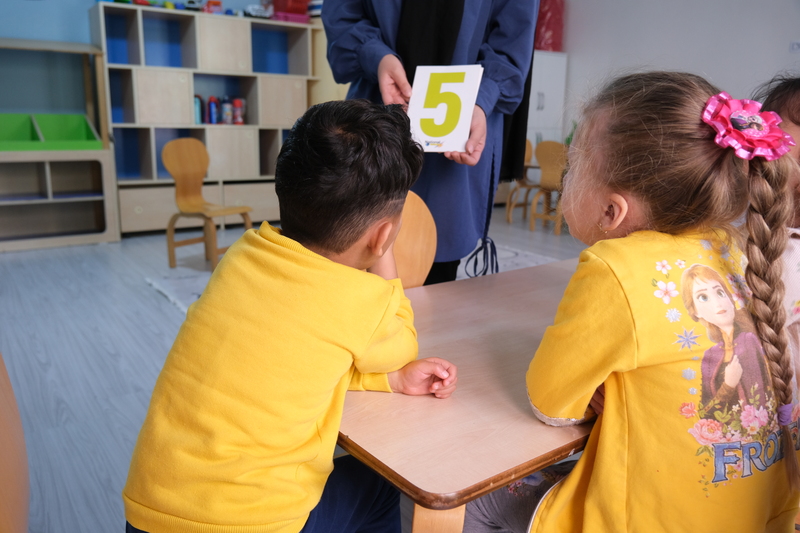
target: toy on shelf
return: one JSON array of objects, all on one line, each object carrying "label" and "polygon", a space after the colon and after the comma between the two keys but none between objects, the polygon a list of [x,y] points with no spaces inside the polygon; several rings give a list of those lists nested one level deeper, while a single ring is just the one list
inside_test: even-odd
[{"label": "toy on shelf", "polygon": [[197,11],[201,11],[204,4],[203,0],[185,0],[184,6],[186,10]]},{"label": "toy on shelf", "polygon": [[273,18],[277,20],[302,23],[309,23],[310,19],[308,12],[308,0],[273,0],[274,13]]},{"label": "toy on shelf", "polygon": [[262,5],[254,4],[250,4],[245,7],[243,15],[256,18],[271,18],[273,14],[271,3],[268,7]]},{"label": "toy on shelf", "polygon": [[221,104],[221,123],[226,124],[233,124],[233,106],[229,97],[227,95],[222,97]]},{"label": "toy on shelf", "polygon": [[233,107],[233,123],[239,125],[244,124],[245,104],[245,100],[241,98],[235,98],[232,103]]},{"label": "toy on shelf", "polygon": [[202,8],[202,12],[216,14],[223,14],[222,0],[207,0],[205,4]]}]

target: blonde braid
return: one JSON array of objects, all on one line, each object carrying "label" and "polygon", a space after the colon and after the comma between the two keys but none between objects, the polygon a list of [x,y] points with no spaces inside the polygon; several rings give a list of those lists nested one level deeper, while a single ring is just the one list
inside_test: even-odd
[{"label": "blonde braid", "polygon": [[[784,329],[785,315],[783,300],[785,290],[782,278],[782,256],[787,240],[786,229],[790,214],[790,206],[786,200],[788,168],[787,161],[778,160],[769,164],[758,157],[750,161],[749,182],[750,205],[748,209],[746,225],[748,234],[745,248],[748,264],[745,274],[747,282],[753,294],[749,308],[765,353],[769,368],[778,407],[792,403],[791,385],[793,374],[793,367],[787,348],[787,337]],[[790,429],[785,425],[781,427],[785,462],[791,488],[800,491],[800,470]]]}]

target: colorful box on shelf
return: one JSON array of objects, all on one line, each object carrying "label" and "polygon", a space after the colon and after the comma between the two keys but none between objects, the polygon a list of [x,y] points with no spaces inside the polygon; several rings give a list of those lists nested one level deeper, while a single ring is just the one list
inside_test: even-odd
[{"label": "colorful box on shelf", "polygon": [[0,151],[73,150],[100,150],[104,147],[97,133],[88,121],[85,115],[73,114],[0,114]]}]

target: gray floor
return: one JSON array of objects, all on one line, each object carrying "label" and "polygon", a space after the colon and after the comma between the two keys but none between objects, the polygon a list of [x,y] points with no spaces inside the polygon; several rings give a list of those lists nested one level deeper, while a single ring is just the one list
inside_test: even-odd
[{"label": "gray floor", "polygon": [[[31,481],[30,533],[60,532],[104,533],[124,530],[124,516],[120,495],[127,473],[131,453],[158,372],[183,319],[182,313],[144,280],[168,274],[164,234],[125,238],[119,243],[0,254],[0,347],[20,406],[29,458]],[[565,232],[557,238],[551,228],[529,231],[518,210],[514,224],[505,223],[503,208],[495,208],[491,234],[498,243],[560,259],[575,257],[584,246]],[[178,249],[178,265],[199,270],[207,268],[200,246]],[[220,232],[220,243],[229,244],[242,233],[239,227]]]}]

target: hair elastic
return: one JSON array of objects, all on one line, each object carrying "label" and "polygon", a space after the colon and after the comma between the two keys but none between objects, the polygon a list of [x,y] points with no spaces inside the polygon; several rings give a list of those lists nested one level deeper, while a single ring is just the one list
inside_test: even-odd
[{"label": "hair elastic", "polygon": [[788,426],[792,421],[792,414],[793,404],[783,404],[778,409],[778,422],[780,426]]}]

